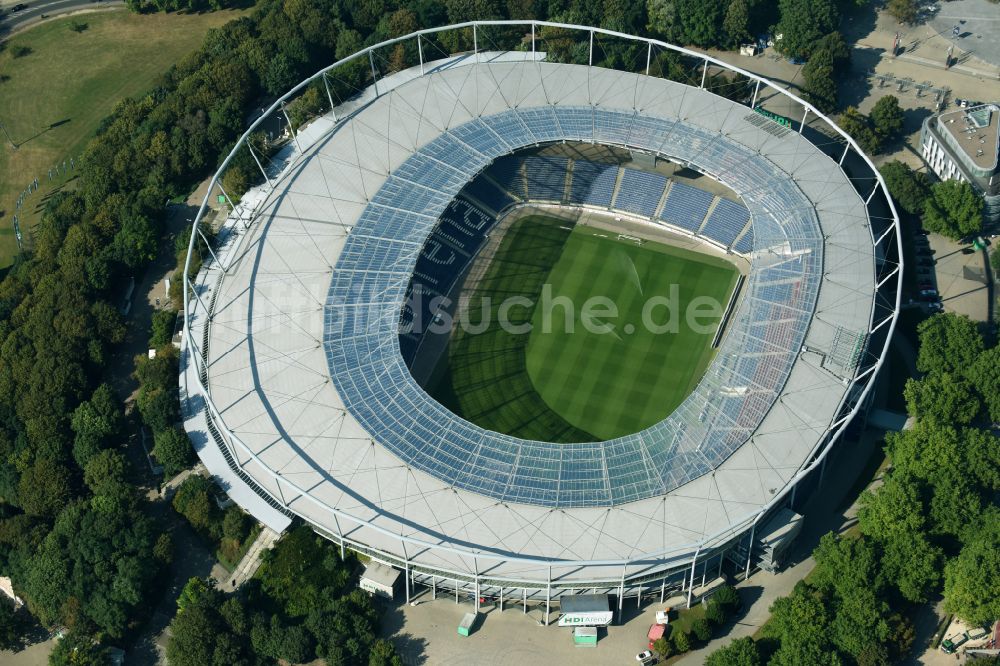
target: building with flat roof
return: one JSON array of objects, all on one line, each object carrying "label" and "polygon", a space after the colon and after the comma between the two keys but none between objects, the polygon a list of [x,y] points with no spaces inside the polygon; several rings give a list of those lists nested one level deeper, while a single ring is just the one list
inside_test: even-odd
[{"label": "building with flat roof", "polygon": [[[758,94],[803,103],[762,78],[667,44],[591,28],[556,26],[594,40],[596,34],[637,41],[643,48],[675,51],[738,78],[749,103],[735,101],[693,84],[586,64],[551,62],[534,40],[546,23],[505,22],[504,31],[521,30],[521,50],[483,52],[485,21],[417,33],[371,47],[305,81],[271,108],[272,113],[308,84],[323,86],[338,67],[369,62],[372,74],[365,89],[297,133],[279,169],[265,169],[266,184],[242,197],[197,277],[187,281],[181,380],[185,425],[199,454],[237,502],[270,525],[298,516],[334,542],[402,571],[407,598],[413,583],[474,597],[543,604],[581,591],[628,596],[688,594],[727,565],[744,575],[764,553],[755,532],[775,512],[791,504],[800,485],[815,486],[828,452],[866,401],[895,324],[902,264],[897,217],[877,171],[852,140],[815,109],[802,105],[802,120],[780,124],[754,111]],[[647,174],[578,163],[570,172],[557,160],[524,160],[516,169],[564,169],[524,183],[529,191],[555,189],[580,207],[636,217],[692,238],[699,235],[750,264],[744,293],[713,362],[685,401],[659,424],[608,441],[565,443],[527,440],[477,427],[437,403],[412,377],[401,352],[400,323],[411,278],[450,205],[486,170],[526,148],[565,143],[606,145],[672,162],[726,185],[745,208],[716,200],[711,216],[691,202],[714,196],[676,187],[697,216],[663,215],[670,198],[663,182]],[[470,31],[474,52],[425,62],[428,36],[442,30]],[[400,42],[412,48],[420,63],[379,77],[375,55]],[[213,200],[229,159],[209,191]],[[494,188],[480,191],[506,202]],[[585,189],[572,185],[586,173]]]},{"label": "building with flat roof", "polygon": [[921,150],[923,158],[933,172],[942,180],[959,180],[968,182],[983,195],[986,202],[985,217],[990,221],[1000,221],[1000,135],[1000,106],[996,103],[986,103],[967,108],[961,108],[930,116],[923,123],[921,133]]}]

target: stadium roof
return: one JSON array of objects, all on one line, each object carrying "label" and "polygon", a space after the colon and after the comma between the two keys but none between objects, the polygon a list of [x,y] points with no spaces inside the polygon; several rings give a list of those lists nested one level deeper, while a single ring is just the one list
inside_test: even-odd
[{"label": "stadium roof", "polygon": [[[698,543],[748,524],[789,482],[824,442],[844,402],[872,324],[876,262],[866,205],[838,165],[800,134],[762,120],[745,106],[677,82],[591,67],[504,58],[451,59],[421,77],[409,72],[379,82],[380,96],[355,103],[355,112],[324,128],[257,209],[258,221],[230,247],[228,270],[220,283],[201,276],[200,300],[215,303],[208,333],[208,388],[219,419],[243,453],[236,454],[246,474],[295,512],[335,535],[442,570],[538,579],[540,562],[591,563],[589,570],[570,567],[560,575],[585,579],[619,574],[599,563],[690,556]],[[755,246],[749,287],[721,350],[696,390],[671,417],[643,432],[615,440],[572,445],[522,441],[470,425],[438,405],[411,378],[398,353],[399,310],[417,254],[445,204],[492,159],[523,146],[565,139],[613,144],[656,152],[711,176],[738,192],[753,216]],[[205,322],[191,319],[196,340]]]}]

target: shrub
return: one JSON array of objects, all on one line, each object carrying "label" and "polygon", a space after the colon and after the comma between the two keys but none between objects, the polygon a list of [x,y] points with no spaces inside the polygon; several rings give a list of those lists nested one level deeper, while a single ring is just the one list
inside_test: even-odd
[{"label": "shrub", "polygon": [[720,587],[715,591],[711,598],[710,603],[713,602],[717,604],[728,614],[733,612],[739,608],[740,604],[740,600],[738,592],[733,586],[727,584]]},{"label": "shrub", "polygon": [[673,654],[673,646],[667,638],[662,637],[653,642],[653,651],[657,653],[662,658],[667,658]]},{"label": "shrub", "polygon": [[712,635],[712,630],[708,620],[705,618],[697,618],[692,624],[692,632],[698,641],[704,642],[709,640]]},{"label": "shrub", "polygon": [[195,457],[194,452],[187,435],[184,431],[177,428],[170,428],[154,435],[154,441],[153,454],[157,461],[164,466],[165,473],[169,478],[189,467],[194,461]]},{"label": "shrub", "polygon": [[214,541],[222,538],[222,518],[219,510],[211,496],[212,482],[207,478],[197,475],[192,475],[184,481],[178,489],[173,499],[172,504],[174,510],[185,517],[188,521],[198,532]]},{"label": "shrub", "polygon": [[672,635],[672,641],[675,648],[678,653],[685,653],[691,649],[691,642],[689,634],[687,632],[679,631],[674,631]]},{"label": "shrub", "polygon": [[246,538],[249,532],[249,522],[242,510],[235,506],[231,506],[226,510],[223,521],[223,535],[231,539],[241,542]]},{"label": "shrub", "polygon": [[173,331],[175,324],[177,313],[171,310],[157,310],[152,317],[149,345],[150,348],[158,348],[170,343],[173,336]]},{"label": "shrub", "polygon": [[705,611],[705,617],[708,621],[717,626],[720,626],[724,624],[727,618],[727,614],[725,609],[718,602],[713,599],[709,603]]}]

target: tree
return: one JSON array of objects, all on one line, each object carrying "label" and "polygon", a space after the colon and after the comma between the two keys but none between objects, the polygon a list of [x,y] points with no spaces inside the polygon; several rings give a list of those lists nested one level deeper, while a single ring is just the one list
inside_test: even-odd
[{"label": "tree", "polygon": [[60,622],[70,627],[85,623],[112,637],[122,637],[137,605],[148,595],[152,582],[159,572],[152,554],[154,528],[149,517],[139,512],[133,504],[92,500],[69,503],[58,515],[52,528],[21,575],[25,598],[34,614],[45,624]]},{"label": "tree", "polygon": [[103,383],[93,393],[90,400],[80,404],[73,413],[71,420],[71,427],[75,435],[73,447],[73,457],[82,470],[92,457],[111,444],[111,440],[119,435],[123,424],[123,417],[120,405],[109,385]]},{"label": "tree", "polygon": [[945,180],[934,184],[931,189],[931,196],[925,201],[923,222],[927,229],[952,239],[957,240],[977,234],[982,231],[984,201],[967,181]]},{"label": "tree", "polygon": [[[972,367],[968,368],[966,375],[982,400],[991,423],[1000,423],[1000,347],[993,347],[979,355]],[[1000,256],[1000,253],[994,253],[994,256]]]},{"label": "tree", "polygon": [[173,427],[154,434],[154,444],[152,452],[157,461],[163,465],[165,474],[169,478],[188,468],[195,461],[195,454],[187,434],[181,429]]},{"label": "tree", "polygon": [[19,651],[26,645],[26,634],[29,624],[24,613],[19,612],[11,601],[4,597],[0,601],[0,650]]},{"label": "tree", "polygon": [[882,485],[874,491],[865,490],[859,498],[858,523],[861,530],[864,534],[880,541],[887,541],[901,534],[924,531],[924,509],[915,480],[911,479],[900,473],[893,473],[886,476]]},{"label": "tree", "polygon": [[893,536],[884,542],[882,557],[882,568],[886,577],[899,591],[902,596],[909,601],[916,603],[926,602],[939,588],[941,577],[941,568],[944,557],[941,549],[931,543],[923,532],[905,532]]},{"label": "tree", "polygon": [[248,535],[248,521],[246,516],[240,508],[233,506],[226,511],[223,521],[223,535],[228,538],[238,541],[242,541]]},{"label": "tree", "polygon": [[712,630],[708,621],[704,618],[698,618],[692,622],[691,630],[696,639],[701,642],[706,642],[712,637]]},{"label": "tree", "polygon": [[803,89],[808,100],[819,109],[825,113],[831,113],[837,106],[837,99],[838,91],[832,52],[820,48],[812,53],[802,70],[803,82]]},{"label": "tree", "polygon": [[126,477],[127,463],[123,455],[117,451],[109,450],[104,450],[91,459],[87,464],[84,470],[84,481],[88,488],[96,495],[109,495],[118,492],[121,486],[126,486],[126,491],[131,491],[132,487],[127,485]]},{"label": "tree", "polygon": [[762,632],[765,637],[780,640],[782,647],[798,642],[814,645],[822,651],[832,652],[829,641],[829,613],[823,601],[807,583],[799,581],[790,595],[776,599],[769,609],[771,614],[770,620],[764,625]]},{"label": "tree", "polygon": [[708,48],[721,45],[723,38],[723,22],[727,8],[725,0],[647,0],[647,11],[649,19],[648,29],[678,43],[687,44]]},{"label": "tree", "polygon": [[730,44],[737,45],[744,43],[753,38],[750,32],[750,17],[755,4],[750,0],[731,0],[725,14],[723,22],[723,29]]},{"label": "tree", "polygon": [[152,348],[157,349],[165,345],[170,343],[173,336],[173,331],[177,315],[173,310],[165,309],[167,310],[158,310],[152,315],[149,345]]},{"label": "tree", "polygon": [[854,107],[850,105],[841,115],[838,121],[838,125],[853,138],[866,153],[877,154],[881,151],[881,143],[879,137],[871,127],[867,118]]},{"label": "tree", "polygon": [[178,488],[172,501],[172,507],[187,520],[202,536],[217,542],[222,536],[221,513],[211,496],[213,483],[208,479],[199,475],[191,475]]},{"label": "tree", "polygon": [[301,663],[309,661],[315,658],[315,644],[310,635],[302,625],[296,625],[286,626],[278,615],[272,615],[268,622],[263,615],[258,615],[254,625],[250,632],[250,639],[256,654],[269,657],[273,659],[283,659],[292,663]]},{"label": "tree", "polygon": [[26,469],[20,479],[18,494],[22,507],[27,514],[33,516],[53,516],[65,507],[72,494],[71,474],[66,467],[50,459],[42,458]]},{"label": "tree", "polygon": [[933,316],[921,322],[918,326],[919,347],[917,361],[918,370],[925,373],[946,372],[960,374],[975,364],[984,347],[984,342],[976,323],[966,316],[949,313],[941,313]]},{"label": "tree", "polygon": [[936,589],[940,581],[940,565],[943,555],[940,549],[932,545],[926,537],[926,510],[920,497],[918,481],[903,474],[894,473],[887,476],[884,483],[875,492],[865,491],[859,499],[860,506],[858,514],[859,525],[863,533],[879,542],[883,550],[881,566],[887,580],[891,581],[900,591],[903,597],[913,602],[923,602]]},{"label": "tree", "polygon": [[227,633],[214,609],[207,603],[196,603],[186,607],[174,617],[170,625],[170,636],[166,649],[167,662],[173,666],[206,666],[218,664],[222,666],[216,658],[216,653],[224,654],[226,645],[219,640]]},{"label": "tree", "polygon": [[[995,621],[1000,615],[1000,597],[996,593],[996,581],[1000,571],[1000,525],[987,526],[980,536],[965,544],[957,557],[946,564],[944,589],[945,607],[949,612],[953,612],[968,623],[978,625]],[[995,521],[998,514],[994,512],[990,514]]]},{"label": "tree", "polygon": [[705,666],[760,666],[762,662],[759,650],[753,639],[749,637],[743,637],[732,641],[727,645],[715,651],[708,656],[705,662]]},{"label": "tree", "polygon": [[908,379],[904,388],[904,396],[906,400],[908,412],[915,417],[935,420],[941,423],[953,423],[961,425],[969,425],[981,411],[981,405],[970,384],[961,377],[948,373],[933,373],[920,380]]},{"label": "tree", "polygon": [[674,648],[671,642],[665,637],[662,636],[653,642],[653,651],[657,653],[662,658],[666,658],[672,655],[674,651]]},{"label": "tree", "polygon": [[822,537],[814,553],[816,564],[812,577],[815,587],[831,600],[834,612],[830,624],[829,639],[837,649],[859,660],[875,645],[879,646],[887,640],[892,630],[887,621],[889,609],[882,596],[885,583],[884,573],[880,570],[877,549],[871,540],[864,538],[844,538],[828,533]]},{"label": "tree", "polygon": [[817,42],[802,71],[804,91],[808,99],[822,111],[831,113],[837,106],[839,74],[848,70],[850,59],[850,50],[839,31],[825,36]]},{"label": "tree", "polygon": [[100,646],[87,636],[74,631],[66,635],[58,641],[49,657],[49,666],[106,666],[108,662],[108,654],[107,649]]},{"label": "tree", "polygon": [[705,617],[708,621],[717,626],[720,626],[724,624],[727,618],[727,614],[721,605],[712,600],[710,600],[705,610]]},{"label": "tree", "polygon": [[903,24],[914,24],[918,17],[919,3],[915,0],[889,0],[887,4],[887,11],[898,21]]},{"label": "tree", "polygon": [[911,476],[930,488],[925,494],[930,500],[928,530],[933,533],[959,535],[966,527],[975,523],[982,513],[984,493],[993,492],[1000,484],[996,467],[1000,453],[991,433],[971,428],[960,429],[929,420],[918,420],[915,427],[906,431],[888,434],[886,451],[894,466],[894,474]]},{"label": "tree", "polygon": [[719,587],[712,595],[710,601],[715,603],[722,607],[727,614],[734,612],[740,607],[741,603],[738,591],[732,585],[726,584]]},{"label": "tree", "polygon": [[839,22],[839,13],[833,0],[779,0],[780,21],[774,31],[782,36],[775,46],[780,52],[790,57],[807,58],[812,52],[822,37],[835,31]]},{"label": "tree", "polygon": [[691,642],[690,635],[685,631],[676,630],[678,631],[672,631],[671,638],[674,647],[677,653],[682,654],[689,651],[691,648]]},{"label": "tree", "polygon": [[876,102],[869,115],[875,130],[883,139],[894,140],[902,132],[904,123],[904,115],[897,98],[893,95],[885,95]]},{"label": "tree", "polygon": [[912,215],[919,215],[923,210],[924,202],[929,195],[929,186],[926,175],[921,172],[915,172],[907,165],[897,160],[893,160],[882,165],[880,172],[893,198],[904,211]]},{"label": "tree", "polygon": [[238,203],[246,192],[253,184],[250,174],[245,168],[237,164],[229,167],[223,177],[222,184],[233,203]]},{"label": "tree", "polygon": [[157,538],[152,552],[154,559],[163,565],[167,565],[171,564],[173,560],[174,548],[173,541],[168,533],[161,533]]},{"label": "tree", "polygon": [[349,572],[340,559],[337,550],[326,540],[318,536],[308,526],[302,525],[286,534],[267,554],[260,568],[263,590],[282,607],[288,617],[302,617],[322,607],[324,598],[342,591],[348,584]]},{"label": "tree", "polygon": [[211,588],[205,580],[201,578],[193,577],[188,580],[177,599],[178,613],[179,614],[189,607],[203,603],[207,598],[211,596]]},{"label": "tree", "polygon": [[377,639],[373,645],[369,657],[368,666],[403,666],[403,660],[396,650],[395,645],[391,642],[384,639]]}]

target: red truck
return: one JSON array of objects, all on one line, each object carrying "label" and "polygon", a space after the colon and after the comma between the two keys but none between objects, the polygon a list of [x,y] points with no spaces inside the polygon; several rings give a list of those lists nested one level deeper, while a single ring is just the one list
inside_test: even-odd
[{"label": "red truck", "polygon": [[647,635],[649,649],[654,649],[654,642],[663,637],[668,625],[660,624],[652,624]]}]

